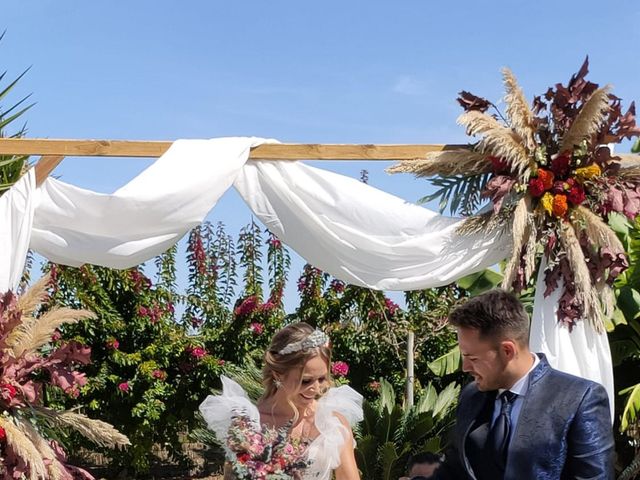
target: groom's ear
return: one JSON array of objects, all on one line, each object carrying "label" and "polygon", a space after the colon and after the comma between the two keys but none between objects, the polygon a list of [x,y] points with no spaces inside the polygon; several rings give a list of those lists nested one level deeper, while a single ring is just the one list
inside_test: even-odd
[{"label": "groom's ear", "polygon": [[512,340],[503,340],[500,344],[500,350],[507,360],[511,360],[515,358],[517,351],[516,343]]}]

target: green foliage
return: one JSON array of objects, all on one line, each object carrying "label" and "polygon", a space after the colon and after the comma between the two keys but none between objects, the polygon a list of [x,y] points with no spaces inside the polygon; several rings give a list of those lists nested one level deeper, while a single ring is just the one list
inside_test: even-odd
[{"label": "green foliage", "polygon": [[[0,73],[0,138],[17,138],[21,137],[25,134],[26,130],[24,125],[15,129],[12,133],[8,133],[7,129],[15,124],[16,120],[20,119],[25,112],[31,108],[34,104],[25,104],[31,95],[29,95],[17,101],[7,108],[3,107],[1,102],[4,102],[11,93],[17,84],[23,77],[27,73],[28,69],[17,77],[10,81],[6,86],[2,86],[2,83],[5,79],[7,72]],[[24,156],[6,155],[0,155],[0,195],[9,188],[21,177],[28,165],[28,157]],[[4,38],[4,32],[0,36],[0,41]]]},{"label": "green foliage", "polygon": [[[194,424],[193,414],[222,369],[221,360],[205,351],[202,338],[188,336],[185,328],[174,321],[174,306],[169,300],[173,295],[171,290],[155,285],[138,269],[120,271],[97,267],[85,266],[79,269],[52,265],[51,271],[55,284],[54,298],[57,303],[91,309],[98,314],[98,320],[64,326],[63,336],[92,347],[92,363],[83,369],[89,381],[82,389],[79,399],[51,396],[51,401],[68,406],[81,402],[89,415],[110,422],[130,438],[133,447],[122,452],[104,452],[112,456],[112,465],[131,467],[136,471],[146,471],[153,457],[151,453],[153,446],[159,444],[165,445],[173,457],[183,460],[180,448],[180,434]],[[173,283],[170,273],[172,261],[169,254],[164,256],[165,263],[160,270],[164,282]]]},{"label": "green foliage", "polygon": [[[289,276],[290,255],[278,239],[261,231],[253,221],[234,240],[221,225],[204,224],[191,231],[187,243],[188,282],[182,295],[177,288],[175,274],[179,255],[175,247],[154,260],[154,282],[144,274],[142,267],[121,271],[85,266],[80,269],[50,265],[55,283],[54,300],[60,305],[90,308],[98,314],[98,320],[64,327],[62,336],[91,346],[93,363],[84,370],[89,380],[74,403],[80,402],[91,416],[107,420],[130,437],[133,446],[123,453],[110,452],[113,466],[133,466],[135,476],[144,473],[154,460],[153,446],[163,445],[175,459],[182,460],[180,446],[185,433],[192,432],[199,439],[209,438],[196,411],[201,400],[220,387],[219,376],[224,373],[239,381],[254,399],[261,394],[259,367],[265,349],[273,334],[288,322],[303,320],[326,330],[332,337],[335,359],[349,364],[348,378],[337,378],[339,383],[347,382],[370,398],[377,396],[377,378],[387,377],[383,406],[392,414],[386,423],[376,421],[379,436],[382,429],[397,431],[397,422],[409,419],[395,401],[405,389],[406,337],[411,330],[415,333],[416,391],[425,391],[420,404],[438,418],[445,403],[446,382],[460,376],[459,371],[443,379],[431,371],[428,364],[450,351],[457,339],[445,320],[451,307],[468,294],[456,286],[406,293],[406,311],[378,291],[346,285],[308,264],[297,281],[301,302],[294,313],[286,315],[281,298]],[[421,439],[420,431],[403,426],[407,436]],[[71,399],[51,395],[51,403],[69,404]],[[440,440],[431,438],[422,443],[438,449]],[[71,437],[69,446],[73,451],[84,445]],[[416,426],[431,424],[425,415],[416,421]],[[391,458],[394,452],[390,445],[384,449]],[[395,453],[402,459],[404,446]],[[439,398],[436,388],[444,390]]]},{"label": "green foliage", "polygon": [[430,179],[431,184],[438,189],[432,194],[419,199],[419,203],[427,203],[434,200],[439,200],[439,209],[441,213],[445,211],[448,205],[449,211],[452,215],[459,214],[465,216],[469,216],[475,214],[483,201],[481,194],[484,190],[491,175],[487,174],[470,175],[438,176]]},{"label": "green foliage", "polygon": [[386,379],[380,379],[379,396],[375,401],[366,400],[363,405],[364,420],[357,434],[356,460],[364,478],[385,480],[401,478],[409,455],[424,451],[439,452],[443,446],[441,442],[445,432],[453,424],[453,415],[460,387],[452,382],[439,395],[433,385],[429,384],[423,391],[416,404],[411,407],[398,405],[392,385]]},{"label": "green foliage", "polygon": [[640,153],[640,139],[637,139],[633,146],[631,150],[634,153]]}]

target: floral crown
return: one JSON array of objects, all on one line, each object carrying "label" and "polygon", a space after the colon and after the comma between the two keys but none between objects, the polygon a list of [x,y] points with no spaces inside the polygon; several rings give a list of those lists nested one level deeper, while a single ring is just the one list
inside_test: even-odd
[{"label": "floral crown", "polygon": [[329,337],[325,333],[318,329],[316,329],[304,339],[299,341],[288,344],[283,348],[277,352],[280,355],[284,355],[292,353],[322,346],[327,346],[329,343]]}]

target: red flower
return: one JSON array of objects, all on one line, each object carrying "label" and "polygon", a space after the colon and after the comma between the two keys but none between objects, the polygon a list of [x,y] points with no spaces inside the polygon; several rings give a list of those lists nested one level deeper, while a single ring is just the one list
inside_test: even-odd
[{"label": "red flower", "polygon": [[251,460],[251,456],[248,453],[238,454],[237,458],[240,463],[246,463]]},{"label": "red flower", "polygon": [[281,241],[275,237],[272,236],[269,240],[268,242],[269,244],[270,245],[275,248],[280,248],[281,246]]},{"label": "red flower", "polygon": [[10,401],[15,397],[17,393],[17,389],[12,385],[7,383],[2,383],[4,384],[0,384],[0,397],[6,401]]},{"label": "red flower", "polygon": [[4,428],[0,427],[0,441],[3,442],[6,440],[6,432]]},{"label": "red flower", "polygon": [[567,195],[568,200],[574,205],[580,205],[585,201],[586,197],[584,190],[578,185],[574,185],[569,191]]},{"label": "red flower", "polygon": [[368,384],[368,388],[373,391],[379,391],[381,387],[381,383],[378,381],[373,381]]},{"label": "red flower", "polygon": [[200,359],[204,357],[207,353],[205,349],[202,347],[195,347],[190,350],[190,352],[191,356],[199,360]]},{"label": "red flower", "polygon": [[118,389],[122,392],[128,392],[130,388],[129,384],[126,380],[125,382],[123,382],[118,385]]},{"label": "red flower", "polygon": [[117,339],[113,339],[107,342],[107,347],[114,350],[118,350],[119,348],[119,342]]},{"label": "red flower", "polygon": [[551,170],[556,176],[565,177],[569,170],[569,166],[571,158],[570,152],[563,152],[552,159],[551,166]]},{"label": "red flower", "polygon": [[389,298],[385,298],[385,305],[390,315],[394,315],[399,308],[399,306],[391,300]]},{"label": "red flower", "polygon": [[149,315],[149,311],[146,307],[142,306],[141,305],[138,309],[138,314],[141,316],[147,316]]},{"label": "red flower", "polygon": [[498,174],[503,173],[509,169],[509,164],[504,158],[492,156],[487,157],[491,162],[494,173]]},{"label": "red flower", "polygon": [[344,282],[343,282],[339,280],[335,279],[331,282],[330,287],[331,289],[334,293],[339,294],[344,292],[345,286]]},{"label": "red flower", "polygon": [[262,334],[264,330],[264,326],[259,323],[255,322],[250,324],[249,328],[253,334],[257,335],[261,335]]},{"label": "red flower", "polygon": [[235,308],[234,313],[237,316],[243,316],[251,314],[257,308],[258,304],[258,298],[254,295],[252,295],[243,300],[239,306]]},{"label": "red flower", "polygon": [[338,362],[333,362],[331,366],[331,371],[334,376],[339,377],[344,377],[348,374],[349,370],[349,366],[346,362],[340,361],[336,361]]},{"label": "red flower", "polygon": [[541,197],[545,191],[545,188],[543,180],[539,178],[530,178],[528,188],[531,195],[536,198]]},{"label": "red flower", "polygon": [[539,168],[537,174],[537,178],[542,181],[545,191],[550,190],[553,186],[555,175],[550,171],[545,169]]},{"label": "red flower", "polygon": [[168,374],[164,371],[160,369],[154,369],[152,373],[152,377],[157,379],[164,380],[166,379],[167,375]]}]

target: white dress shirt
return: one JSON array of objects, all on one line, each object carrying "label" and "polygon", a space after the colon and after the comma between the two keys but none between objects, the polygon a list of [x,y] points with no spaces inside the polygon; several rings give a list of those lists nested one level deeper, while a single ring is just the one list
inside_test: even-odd
[{"label": "white dress shirt", "polygon": [[[511,431],[514,430],[518,420],[524,399],[529,387],[529,375],[536,367],[540,362],[540,360],[536,354],[532,353],[534,360],[533,364],[526,374],[513,384],[509,391],[517,395],[515,399],[512,401],[512,405],[510,417],[511,421]],[[500,395],[507,389],[499,389],[495,400],[492,421],[492,426],[500,413],[502,401]]]}]

